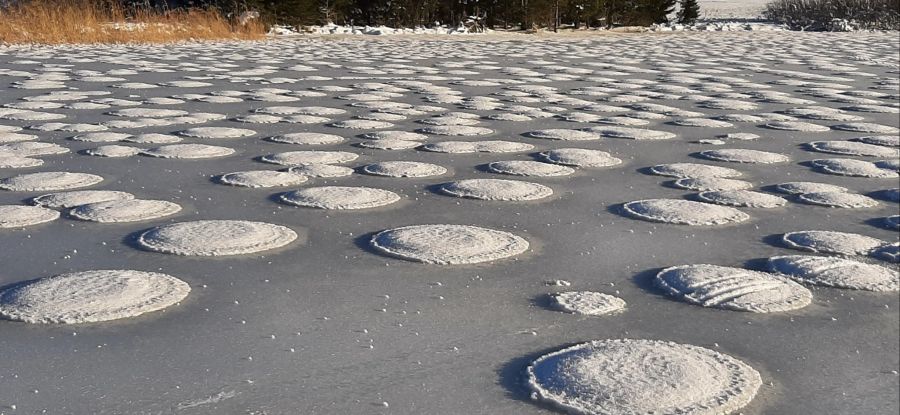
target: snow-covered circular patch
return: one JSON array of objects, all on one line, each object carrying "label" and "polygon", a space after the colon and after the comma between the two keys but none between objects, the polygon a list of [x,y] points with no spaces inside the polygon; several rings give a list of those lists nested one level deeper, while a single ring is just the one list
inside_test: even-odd
[{"label": "snow-covered circular patch", "polygon": [[588,291],[572,291],[551,294],[550,298],[552,302],[551,306],[558,310],[574,314],[591,315],[597,316],[620,312],[626,307],[626,302],[620,298],[607,294]]},{"label": "snow-covered circular patch", "polygon": [[130,134],[121,133],[105,131],[100,132],[96,132],[77,135],[69,138],[74,141],[89,142],[101,143],[99,142],[115,142],[124,140],[130,138]]},{"label": "snow-covered circular patch", "polygon": [[130,157],[141,153],[142,149],[136,147],[120,145],[105,145],[99,147],[83,150],[83,154],[93,156],[113,158]]},{"label": "snow-covered circular patch", "polygon": [[844,255],[866,255],[875,249],[887,244],[885,241],[879,239],[852,233],[829,231],[798,231],[784,234],[782,239],[786,246],[796,249],[820,253]]},{"label": "snow-covered circular patch", "polygon": [[774,190],[781,193],[797,195],[807,193],[832,192],[848,192],[849,190],[844,187],[831,184],[812,182],[787,182],[773,186]]},{"label": "snow-covered circular patch", "polygon": [[489,153],[507,153],[528,151],[534,148],[534,146],[526,143],[498,140],[487,140],[483,141],[470,142],[460,141],[446,141],[422,145],[421,149],[425,151],[445,153],[454,153],[456,154],[482,152]]},{"label": "snow-covered circular patch", "polygon": [[180,211],[181,207],[175,203],[159,200],[125,199],[99,202],[80,205],[73,208],[68,212],[69,216],[82,220],[105,223],[130,222],[160,218],[174,214]]},{"label": "snow-covered circular patch", "polygon": [[361,137],[372,140],[383,140],[388,139],[393,140],[420,141],[427,140],[429,136],[422,134],[413,132],[389,130],[387,131],[381,131],[362,134]]},{"label": "snow-covered circular patch", "polygon": [[848,123],[844,124],[840,124],[830,127],[836,130],[856,132],[880,134],[890,134],[895,135],[900,133],[900,129],[892,126],[872,123]]},{"label": "snow-covered circular patch", "polygon": [[331,178],[344,177],[352,175],[354,171],[352,168],[327,164],[313,163],[288,168],[287,172],[308,177]]},{"label": "snow-covered circular patch", "polygon": [[526,251],[530,245],[525,239],[507,232],[467,225],[417,225],[385,230],[374,235],[371,241],[373,248],[384,254],[411,261],[433,264],[451,265],[456,264],[472,264],[492,261],[517,255]]},{"label": "snow-covered circular patch", "polygon": [[47,222],[57,219],[60,215],[59,212],[41,207],[37,206],[9,205],[0,205],[0,228],[15,228],[29,226]]},{"label": "snow-covered circular patch", "polygon": [[787,278],[774,274],[737,268],[705,264],[695,264],[670,267],[659,272],[655,278],[655,284],[668,294],[693,304],[709,307],[757,313],[782,312],[803,308],[811,303],[812,295],[808,289]]},{"label": "snow-covered circular patch", "polygon": [[649,171],[653,174],[664,176],[680,178],[732,178],[742,176],[741,172],[730,168],[692,163],[674,163],[670,164],[663,164],[650,167]]},{"label": "snow-covered circular patch", "polygon": [[267,138],[266,140],[279,143],[305,145],[319,145],[336,144],[344,141],[343,137],[337,135],[320,133],[313,133],[301,132],[299,133],[291,133]]},{"label": "snow-covered circular patch", "polygon": [[435,176],[441,175],[447,172],[447,168],[433,164],[420,162],[402,161],[386,161],[367,165],[362,168],[363,173],[372,175],[390,177],[410,177],[415,178]]},{"label": "snow-covered circular patch", "polygon": [[134,199],[134,195],[130,193],[120,191],[98,190],[80,190],[75,191],[52,193],[34,197],[31,201],[34,205],[52,208],[69,208],[92,203],[121,200],[127,200]]},{"label": "snow-covered circular patch", "polygon": [[865,208],[877,206],[878,202],[874,199],[863,195],[844,192],[811,192],[798,195],[798,199],[804,203],[837,208]]},{"label": "snow-covered circular patch", "polygon": [[735,126],[731,123],[726,121],[717,120],[708,118],[683,118],[672,121],[673,124],[680,126],[694,127],[713,128],[729,128]]},{"label": "snow-covered circular patch", "polygon": [[598,134],[591,132],[579,130],[561,129],[547,129],[545,130],[538,130],[527,133],[528,136],[536,138],[569,141],[578,141],[597,140],[602,137]]},{"label": "snow-covered circular patch", "polygon": [[192,159],[212,158],[228,156],[235,152],[233,148],[201,144],[172,144],[170,145],[162,146],[141,151],[142,155],[159,158]]},{"label": "snow-covered circular patch", "polygon": [[811,163],[816,169],[825,173],[844,176],[876,178],[898,178],[898,172],[881,168],[875,164],[867,161],[851,159],[837,158],[832,159],[823,159],[813,160]]},{"label": "snow-covered circular patch", "polygon": [[595,341],[577,345],[541,356],[527,368],[528,383],[535,399],[550,403],[570,413],[577,414],[628,415],[643,414],[719,415],[734,413],[751,402],[762,383],[759,373],[747,364],[730,356],[697,346],[652,340],[617,339]]},{"label": "snow-covered circular patch", "polygon": [[639,140],[667,140],[675,138],[676,134],[664,131],[626,127],[621,127],[611,126],[607,127],[591,127],[584,130],[587,131],[599,134],[606,137]]},{"label": "snow-covered circular patch", "polygon": [[826,153],[856,156],[880,157],[887,158],[895,158],[900,157],[900,150],[879,145],[869,144],[853,141],[817,141],[808,144],[809,148],[815,151]]},{"label": "snow-covered circular patch", "polygon": [[31,141],[19,142],[0,145],[0,154],[9,155],[13,155],[23,157],[31,157],[69,153],[69,149],[54,143]]},{"label": "snow-covered circular patch", "polygon": [[900,291],[900,273],[894,269],[844,258],[800,255],[771,257],[766,264],[770,272],[783,274],[799,282],[803,283],[830,287],[883,292],[893,292]]},{"label": "snow-covered circular patch", "polygon": [[163,225],[143,232],[138,238],[138,244],[143,248],[151,251],[188,256],[217,256],[249,254],[279,248],[292,242],[298,237],[297,233],[287,227],[261,222],[237,220],[201,220]]},{"label": "snow-covered circular patch", "polygon": [[376,140],[368,140],[358,143],[357,146],[362,148],[382,150],[402,150],[414,148],[420,146],[422,142],[416,141],[390,139],[380,139]]},{"label": "snow-covered circular patch", "polygon": [[753,184],[745,181],[715,177],[701,177],[697,178],[691,177],[676,180],[671,184],[675,187],[683,189],[707,192],[710,191],[722,191],[747,189],[753,187]]},{"label": "snow-covered circular patch", "polygon": [[263,114],[250,114],[248,115],[240,116],[234,118],[234,121],[245,123],[260,124],[272,124],[284,121],[283,117],[271,115]]},{"label": "snow-covered circular patch", "polygon": [[0,144],[12,143],[26,141],[30,141],[35,140],[39,137],[31,134],[27,134],[12,132],[0,132]]},{"label": "snow-covered circular patch", "polygon": [[621,159],[617,158],[606,152],[598,150],[583,149],[577,148],[562,148],[542,152],[538,155],[544,160],[551,163],[569,166],[592,168],[608,167],[618,165],[622,163]]},{"label": "snow-covered circular patch", "polygon": [[37,173],[28,173],[2,179],[0,179],[0,189],[12,191],[52,191],[72,189],[91,186],[103,181],[102,176],[84,173],[58,172],[39,172]]},{"label": "snow-covered circular patch", "polygon": [[551,188],[540,184],[522,181],[497,179],[468,179],[442,184],[439,189],[442,193],[457,197],[485,200],[506,201],[518,201],[537,200],[551,196],[553,192]]},{"label": "snow-covered circular patch", "polygon": [[648,221],[688,225],[717,225],[747,221],[750,216],[734,208],[693,201],[674,199],[649,199],[630,202],[623,205],[624,212],[631,217]]},{"label": "snow-covered circular patch", "polygon": [[353,120],[345,120],[329,124],[331,127],[347,129],[383,129],[392,127],[394,124],[389,122],[383,121],[355,119]]},{"label": "snow-covered circular patch", "polygon": [[254,188],[262,188],[288,186],[296,185],[308,181],[307,177],[293,173],[267,170],[254,170],[229,173],[216,177],[216,181],[222,184],[234,186]]},{"label": "snow-covered circular patch", "polygon": [[830,131],[829,127],[813,123],[798,121],[774,121],[764,124],[764,126],[771,129],[792,131],[809,132],[823,132]]},{"label": "snow-covered circular patch", "polygon": [[167,274],[129,270],[95,270],[70,273],[25,282],[8,287],[0,292],[0,315],[7,319],[32,323],[48,323],[73,324],[99,322],[132,317],[166,308],[176,304],[184,299],[190,291],[188,284]]},{"label": "snow-covered circular patch", "polygon": [[24,168],[37,167],[43,165],[43,160],[39,159],[25,157],[16,155],[0,153],[0,169],[11,169]]},{"label": "snow-covered circular patch", "polygon": [[748,149],[716,149],[714,150],[708,150],[697,153],[702,157],[711,160],[724,162],[747,163],[769,164],[786,162],[790,160],[788,157],[782,154]]},{"label": "snow-covered circular patch", "polygon": [[707,191],[697,194],[698,199],[705,202],[729,206],[759,208],[774,208],[783,206],[787,204],[787,200],[781,197],[759,192],[744,190],[722,190],[718,191]]},{"label": "snow-covered circular patch", "polygon": [[535,161],[517,161],[499,161],[490,163],[486,166],[488,170],[495,173],[522,176],[550,177],[571,175],[575,170],[566,166],[558,165]]},{"label": "snow-covered circular patch", "polygon": [[180,135],[186,137],[205,139],[216,139],[237,138],[253,136],[257,133],[252,130],[227,127],[196,127],[177,132]]},{"label": "snow-covered circular patch", "polygon": [[894,135],[878,135],[874,136],[869,136],[859,137],[852,140],[858,141],[863,143],[882,146],[889,147],[900,147],[900,136]]},{"label": "snow-covered circular patch", "polygon": [[492,134],[494,131],[488,128],[471,126],[427,126],[416,131],[427,134],[449,136],[476,136]]},{"label": "snow-covered circular patch", "polygon": [[189,115],[188,111],[168,109],[138,108],[127,108],[123,109],[108,112],[109,115],[125,117],[142,118],[162,118],[184,116]]},{"label": "snow-covered circular patch", "polygon": [[363,209],[384,206],[400,200],[400,196],[393,192],[381,189],[366,187],[325,186],[307,188],[285,193],[279,196],[281,201],[285,203],[298,206],[325,209]]},{"label": "snow-covered circular patch", "polygon": [[181,142],[182,138],[173,135],[153,133],[149,133],[145,134],[140,134],[123,139],[122,141],[140,144],[169,144]]},{"label": "snow-covered circular patch", "polygon": [[261,161],[274,164],[289,166],[295,166],[311,164],[336,164],[350,162],[359,157],[354,153],[339,151],[291,151],[267,155],[260,158]]}]

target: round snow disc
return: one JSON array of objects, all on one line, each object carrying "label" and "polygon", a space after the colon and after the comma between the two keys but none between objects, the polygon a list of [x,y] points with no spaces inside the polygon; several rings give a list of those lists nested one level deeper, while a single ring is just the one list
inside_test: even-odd
[{"label": "round snow disc", "polygon": [[52,277],[29,281],[5,288],[0,293],[0,315],[7,319],[32,323],[48,323],[71,324],[98,322],[134,317],[146,313],[161,310],[176,304],[184,299],[190,291],[189,284],[166,274],[128,270],[96,270],[63,274]]},{"label": "round snow disc", "polygon": [[381,150],[401,150],[414,148],[420,146],[422,142],[406,140],[384,139],[377,140],[369,140],[358,143],[357,146],[363,148]]},{"label": "round snow disc", "polygon": [[729,179],[713,177],[702,177],[698,178],[681,178],[671,183],[675,187],[683,189],[699,191],[715,191],[738,190],[747,189],[753,187],[753,184],[742,180]]},{"label": "round snow disc", "polygon": [[716,161],[742,163],[758,163],[763,164],[782,163],[791,160],[786,156],[781,154],[755,150],[741,149],[718,149],[716,150],[708,150],[700,152],[698,155],[704,158]]},{"label": "round snow disc", "polygon": [[291,167],[287,169],[287,172],[308,177],[331,178],[344,177],[352,175],[355,171],[353,169],[348,167],[314,163],[315,164],[309,164]]},{"label": "round snow disc", "polygon": [[589,168],[598,168],[615,166],[621,164],[622,160],[604,151],[575,148],[564,148],[560,149],[554,149],[540,153],[540,157],[546,161],[551,163],[570,166]]},{"label": "round snow disc", "polygon": [[279,248],[292,242],[298,237],[297,233],[287,227],[261,222],[237,220],[202,220],[198,221],[184,222],[165,225],[147,230],[138,237],[138,244],[143,248],[151,251],[188,256],[217,256],[249,254]]},{"label": "round snow disc", "polygon": [[789,182],[783,183],[774,186],[774,190],[781,193],[797,195],[806,193],[827,192],[849,192],[847,188],[831,184],[812,182]]},{"label": "round snow disc", "polygon": [[624,212],[629,216],[639,219],[656,222],[689,225],[718,225],[741,222],[748,220],[750,216],[734,208],[692,201],[675,199],[650,199],[626,203],[623,207]]},{"label": "round snow disc", "polygon": [[37,141],[27,141],[25,142],[18,142],[0,145],[0,154],[20,156],[21,157],[32,157],[41,156],[63,154],[71,151],[67,148],[54,143],[41,142]]},{"label": "round snow disc", "polygon": [[159,218],[171,215],[178,212],[182,209],[178,204],[166,201],[155,200],[127,199],[125,200],[116,200],[84,204],[73,208],[69,211],[69,215],[77,219],[88,221],[106,223],[134,222]]},{"label": "round snow disc", "polygon": [[432,135],[453,136],[476,136],[492,134],[494,131],[488,128],[472,126],[430,126],[419,129],[418,132]]},{"label": "round snow disc", "polygon": [[709,191],[698,193],[697,198],[705,202],[728,206],[759,208],[774,208],[783,206],[787,204],[787,200],[781,197],[764,193],[746,190],[724,190],[720,191]]},{"label": "round snow disc", "polygon": [[140,154],[147,156],[159,158],[186,159],[193,159],[214,158],[227,156],[233,154],[235,150],[227,147],[199,144],[172,144],[144,150]]},{"label": "round snow disc", "polygon": [[268,141],[280,143],[302,145],[324,145],[341,143],[344,139],[343,137],[337,135],[320,133],[314,133],[302,132],[300,133],[291,133],[267,138]]},{"label": "round snow disc", "polygon": [[789,311],[805,307],[811,303],[812,295],[809,290],[791,280],[775,274],[730,267],[704,264],[695,264],[672,267],[662,270],[655,278],[655,283],[669,295],[693,304],[709,307],[740,311],[761,313]]},{"label": "round snow disc", "polygon": [[808,147],[813,150],[818,152],[844,155],[889,158],[896,158],[900,157],[900,150],[883,146],[853,141],[817,141],[808,143]]},{"label": "round snow disc", "polygon": [[8,178],[0,179],[0,189],[11,191],[52,191],[72,189],[91,186],[101,182],[104,179],[100,176],[84,173],[56,172],[41,172],[35,173],[22,174]]},{"label": "round snow disc", "polygon": [[576,171],[570,167],[535,161],[498,161],[487,164],[487,169],[494,173],[521,176],[552,177],[570,175]]},{"label": "round snow disc", "polygon": [[114,158],[130,157],[139,154],[142,150],[136,147],[119,145],[104,145],[96,148],[83,150],[83,154],[92,156]]},{"label": "round snow disc", "polygon": [[741,172],[730,168],[692,163],[675,163],[671,164],[663,164],[650,167],[649,170],[652,174],[671,177],[682,178],[732,178],[742,176]]},{"label": "round snow disc", "polygon": [[49,222],[55,220],[60,216],[59,212],[41,207],[37,206],[9,205],[0,205],[0,228],[16,228],[29,226]]},{"label": "round snow disc", "polygon": [[256,132],[252,130],[227,127],[197,127],[178,132],[179,135],[187,137],[203,139],[217,139],[238,138],[251,136],[256,134]]},{"label": "round snow disc", "polygon": [[697,346],[650,340],[616,339],[584,343],[541,356],[527,368],[528,384],[535,398],[575,414],[627,415],[648,414],[716,415],[734,413],[750,403],[763,383],[759,373],[747,364],[730,356]]},{"label": "round snow disc", "polygon": [[24,157],[22,156],[0,153],[0,169],[12,169],[36,167],[43,165],[44,161],[40,159]]},{"label": "round snow disc", "polygon": [[836,130],[880,134],[889,134],[896,135],[900,130],[896,127],[881,124],[869,123],[854,122],[852,123],[840,124],[830,127]]},{"label": "round snow disc", "polygon": [[590,315],[599,316],[619,312],[623,310],[626,306],[626,302],[620,298],[610,295],[596,292],[584,291],[571,291],[551,294],[552,307],[558,310],[575,314]]},{"label": "round snow disc", "polygon": [[528,136],[535,138],[570,141],[578,141],[597,140],[601,138],[599,134],[587,131],[563,129],[549,129],[545,130],[538,130],[527,133]]},{"label": "round snow disc", "polygon": [[256,170],[254,171],[245,171],[229,173],[216,177],[216,181],[221,184],[241,187],[256,188],[263,188],[287,186],[293,186],[305,182],[309,179],[305,176],[288,172],[273,171],[267,170]]},{"label": "round snow disc", "polygon": [[372,247],[381,253],[410,261],[432,264],[452,265],[457,264],[472,264],[492,261],[517,255],[526,251],[530,245],[525,239],[507,232],[467,225],[416,225],[386,230],[374,235],[371,241]]},{"label": "round snow disc", "polygon": [[134,199],[134,195],[130,193],[118,191],[94,190],[81,190],[77,191],[63,192],[47,194],[35,197],[31,201],[34,205],[52,208],[69,208],[82,205],[109,201]]},{"label": "round snow disc", "polygon": [[260,158],[261,161],[274,164],[289,166],[295,166],[311,164],[336,164],[350,162],[359,157],[354,153],[339,151],[312,151],[295,151],[278,153],[264,156]]},{"label": "round snow disc", "polygon": [[813,192],[798,195],[798,200],[808,204],[838,208],[867,208],[877,206],[879,203],[874,199],[864,195],[842,192]]},{"label": "round snow disc", "polygon": [[773,121],[763,125],[766,127],[771,129],[791,131],[808,132],[823,132],[830,131],[829,127],[813,123],[797,121]]},{"label": "round snow disc", "polygon": [[896,270],[881,266],[843,258],[797,255],[771,257],[767,264],[769,271],[785,275],[799,282],[808,284],[839,288],[883,292],[893,292],[900,291],[900,273]]},{"label": "round snow disc", "polygon": [[822,159],[814,160],[810,163],[821,172],[836,175],[856,177],[881,178],[898,178],[898,172],[881,168],[875,164],[867,161],[851,159],[837,158],[832,159]]},{"label": "round snow disc", "polygon": [[372,175],[390,177],[406,177],[415,178],[435,176],[444,174],[448,171],[444,167],[428,163],[403,161],[386,161],[367,165],[362,168],[363,173]]},{"label": "round snow disc", "polygon": [[440,186],[440,192],[451,196],[483,200],[506,201],[526,201],[542,199],[551,196],[553,192],[551,188],[540,184],[522,181],[497,179],[469,179],[446,183]]},{"label": "round snow disc", "polygon": [[280,195],[280,200],[285,203],[298,206],[325,209],[363,209],[384,206],[400,201],[400,196],[393,192],[375,188],[361,187],[325,186],[301,189]]},{"label": "round snow disc", "polygon": [[782,240],[788,247],[800,250],[822,253],[844,255],[866,255],[887,243],[882,240],[858,234],[830,231],[799,231],[797,232],[790,232],[783,235]]},{"label": "round snow disc", "polygon": [[488,140],[477,142],[453,141],[446,141],[426,144],[421,146],[421,150],[432,152],[460,154],[481,152],[488,153],[507,153],[527,151],[533,149],[532,145],[524,143],[498,140]]},{"label": "round snow disc", "polygon": [[675,138],[676,134],[664,131],[653,130],[629,127],[605,126],[603,127],[592,127],[585,130],[587,131],[599,134],[606,137],[639,140],[667,140]]},{"label": "round snow disc", "polygon": [[859,137],[852,140],[868,144],[889,147],[900,147],[900,136],[894,135],[878,135],[874,136]]}]

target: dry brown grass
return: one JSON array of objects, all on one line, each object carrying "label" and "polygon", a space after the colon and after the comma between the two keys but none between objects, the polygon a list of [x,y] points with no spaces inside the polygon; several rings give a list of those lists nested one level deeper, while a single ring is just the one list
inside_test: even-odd
[{"label": "dry brown grass", "polygon": [[230,19],[213,9],[202,9],[159,11],[147,9],[127,10],[117,0],[33,0],[0,10],[0,43],[15,44],[32,43],[41,44],[90,43],[166,43],[193,40],[260,39],[265,36],[265,26],[258,20],[253,20],[245,25],[239,25],[235,19]]}]

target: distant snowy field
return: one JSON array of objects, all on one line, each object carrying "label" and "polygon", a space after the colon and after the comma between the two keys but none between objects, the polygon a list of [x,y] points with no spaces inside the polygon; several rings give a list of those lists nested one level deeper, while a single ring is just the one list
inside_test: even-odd
[{"label": "distant snowy field", "polygon": [[701,11],[701,19],[750,19],[759,17],[769,0],[699,0]]}]

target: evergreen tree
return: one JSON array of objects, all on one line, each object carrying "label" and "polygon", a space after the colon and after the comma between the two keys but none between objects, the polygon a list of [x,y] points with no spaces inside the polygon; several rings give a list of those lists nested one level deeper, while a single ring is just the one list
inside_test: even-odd
[{"label": "evergreen tree", "polygon": [[699,17],[699,12],[700,8],[697,0],[681,0],[680,9],[677,15],[678,23],[683,24],[691,24],[695,22]]}]

